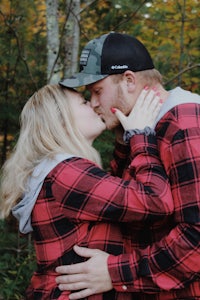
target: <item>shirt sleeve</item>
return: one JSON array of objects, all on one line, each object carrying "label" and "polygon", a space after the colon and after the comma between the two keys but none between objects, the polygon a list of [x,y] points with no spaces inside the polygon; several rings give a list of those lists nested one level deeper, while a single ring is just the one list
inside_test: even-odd
[{"label": "shirt sleeve", "polygon": [[[195,119],[190,116],[183,118],[179,110],[177,114],[184,124],[177,124],[173,119],[166,121],[164,130],[165,141],[160,149],[161,156],[170,179],[173,198],[174,198],[175,208],[173,219],[169,219],[169,224],[173,227],[170,232],[158,241],[153,243],[145,249],[133,249],[131,254],[126,254],[118,256],[109,255],[108,262],[109,272],[115,289],[119,291],[134,292],[151,292],[156,293],[162,290],[167,291],[177,289],[181,289],[199,278],[200,266],[200,162],[200,135],[199,120],[198,115]],[[185,126],[185,122],[188,126],[188,128],[181,129]],[[194,115],[196,115],[196,108],[194,108]],[[191,113],[193,108],[188,108]]]},{"label": "shirt sleeve", "polygon": [[130,145],[128,144],[121,144],[116,141],[115,142],[115,146],[113,154],[113,160],[110,162],[111,172],[113,176],[123,177],[123,173],[125,168],[126,168],[128,157],[129,159],[130,149]]},{"label": "shirt sleeve", "polygon": [[51,175],[53,197],[60,202],[66,217],[78,220],[93,221],[114,221],[127,222],[135,220],[154,220],[173,213],[174,206],[170,189],[166,174],[159,160],[157,151],[156,138],[153,136],[146,137],[142,135],[137,135],[132,138],[132,144],[131,148],[132,158],[132,162],[130,166],[130,172],[137,174],[136,179],[132,179],[128,181],[115,177],[111,176],[96,165],[87,160],[78,158],[63,163],[58,166]]}]

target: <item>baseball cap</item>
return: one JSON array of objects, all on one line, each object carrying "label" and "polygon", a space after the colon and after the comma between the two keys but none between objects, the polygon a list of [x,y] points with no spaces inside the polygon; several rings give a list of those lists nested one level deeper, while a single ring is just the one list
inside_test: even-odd
[{"label": "baseball cap", "polygon": [[83,49],[80,58],[80,71],[69,78],[62,80],[60,83],[62,86],[74,88],[91,84],[105,78],[106,77],[113,74],[119,74],[124,73],[127,69],[135,72],[144,70],[153,69],[154,65],[150,55],[148,51],[142,43],[138,40],[130,35],[119,33],[114,32],[110,32],[92,40],[87,43],[87,44]]}]

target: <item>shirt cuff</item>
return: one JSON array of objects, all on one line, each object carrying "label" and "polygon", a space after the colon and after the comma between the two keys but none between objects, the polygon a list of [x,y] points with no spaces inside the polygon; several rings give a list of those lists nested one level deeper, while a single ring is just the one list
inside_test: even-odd
[{"label": "shirt cuff", "polygon": [[147,126],[146,128],[145,126],[145,128],[141,130],[142,129],[136,129],[126,130],[123,135],[123,139],[126,144],[128,144],[132,136],[140,134],[143,134],[147,136],[151,134],[154,135],[155,135],[155,130]]},{"label": "shirt cuff", "polygon": [[130,255],[128,254],[123,254],[123,256],[120,255],[118,256],[109,255],[107,263],[108,263],[108,268],[110,276],[112,281],[113,287],[116,291],[121,292],[130,292],[133,288],[133,275],[130,268],[130,260],[129,262]]}]

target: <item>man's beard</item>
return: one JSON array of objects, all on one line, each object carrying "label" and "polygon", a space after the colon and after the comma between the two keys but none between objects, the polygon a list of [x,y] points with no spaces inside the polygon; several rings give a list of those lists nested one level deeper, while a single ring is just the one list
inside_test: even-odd
[{"label": "man's beard", "polygon": [[116,108],[117,108],[122,111],[125,115],[128,115],[130,113],[131,109],[130,105],[129,104],[126,100],[125,96],[120,86],[118,86],[117,91],[117,98],[118,100]]}]

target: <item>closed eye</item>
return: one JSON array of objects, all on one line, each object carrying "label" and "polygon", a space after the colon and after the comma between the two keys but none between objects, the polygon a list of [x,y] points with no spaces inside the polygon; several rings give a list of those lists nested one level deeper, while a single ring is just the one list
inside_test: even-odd
[{"label": "closed eye", "polygon": [[100,91],[102,90],[99,89],[97,90],[96,90],[93,92],[97,95],[100,95]]}]

